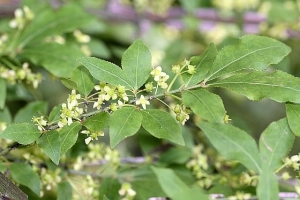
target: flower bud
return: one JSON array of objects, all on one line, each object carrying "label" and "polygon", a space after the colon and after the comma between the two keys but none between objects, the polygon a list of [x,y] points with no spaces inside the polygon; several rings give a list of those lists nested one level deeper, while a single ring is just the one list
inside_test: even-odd
[{"label": "flower bud", "polygon": [[178,65],[173,65],[172,68],[172,70],[175,74],[179,74],[181,70],[180,66]]},{"label": "flower bud", "polygon": [[194,65],[188,65],[188,71],[186,71],[190,74],[195,74],[196,70]]},{"label": "flower bud", "polygon": [[182,110],[180,105],[178,104],[176,104],[173,110],[176,114],[182,113],[181,112]]},{"label": "flower bud", "polygon": [[152,91],[154,87],[153,88],[153,83],[151,82],[149,82],[145,84],[146,93],[147,92],[152,92]]}]

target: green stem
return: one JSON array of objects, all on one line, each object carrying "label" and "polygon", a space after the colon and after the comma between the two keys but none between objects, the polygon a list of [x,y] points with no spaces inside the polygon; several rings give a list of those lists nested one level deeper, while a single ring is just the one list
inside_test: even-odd
[{"label": "green stem", "polygon": [[171,88],[180,74],[181,76],[182,74],[187,72],[187,70],[182,72],[182,70],[186,68],[187,65],[186,64],[182,66],[179,72],[179,73],[176,74],[169,85],[168,89],[167,87],[167,92],[169,92]]},{"label": "green stem", "polygon": [[155,96],[157,94],[158,88],[158,82],[156,83]]},{"label": "green stem", "polygon": [[159,101],[163,104],[169,108],[169,105],[165,103],[165,102],[158,98],[154,98]]},{"label": "green stem", "polygon": [[[165,102],[161,101],[159,98],[161,97],[170,96],[176,99],[181,100],[180,98],[174,95],[174,94],[182,92],[184,90],[189,90],[204,87],[208,87],[206,86],[201,85],[203,84],[199,84],[194,86],[182,88],[177,89],[167,92],[159,94],[156,94],[152,96],[150,95],[144,98],[148,99],[146,100],[157,99],[162,102],[166,105]],[[96,110],[91,112],[82,114],[78,120],[79,121],[82,119],[88,118],[96,114],[103,112],[105,112],[105,110]],[[53,124],[46,128],[46,130],[53,130],[59,128],[57,124]],[[127,105],[125,106],[129,106],[130,104],[135,104],[136,100],[135,99],[130,101],[129,101]],[[167,106],[169,107],[168,104]],[[131,105],[133,106],[135,105]]]},{"label": "green stem", "polygon": [[175,99],[176,99],[180,101],[183,100],[181,98],[175,95],[171,94],[165,94],[165,96],[169,96],[174,98]]},{"label": "green stem", "polygon": [[285,163],[276,170],[275,169],[275,173],[277,173],[288,165],[289,164]]},{"label": "green stem", "polygon": [[168,89],[167,87],[167,92],[169,92],[175,81],[177,79],[180,74],[176,74],[173,79],[169,85]]}]

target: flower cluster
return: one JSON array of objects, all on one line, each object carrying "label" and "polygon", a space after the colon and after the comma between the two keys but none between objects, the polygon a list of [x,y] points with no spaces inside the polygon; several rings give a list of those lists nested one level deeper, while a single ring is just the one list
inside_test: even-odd
[{"label": "flower cluster", "polygon": [[23,9],[17,8],[14,13],[15,18],[9,22],[9,26],[12,28],[14,28],[23,29],[26,23],[30,21],[34,18],[34,13],[28,8],[30,7],[24,6]]},{"label": "flower cluster", "polygon": [[94,87],[97,92],[98,97],[97,98],[93,105],[93,108],[101,109],[103,104],[106,102],[104,101],[117,100],[118,98],[118,104],[114,103],[111,104],[110,107],[111,110],[114,111],[120,108],[124,105],[124,103],[129,101],[128,95],[126,93],[125,87],[121,85],[115,86],[100,82],[100,84],[99,85],[95,85]]},{"label": "flower cluster", "polygon": [[47,124],[47,122],[44,118],[44,116],[36,117],[34,116],[32,119],[32,120],[35,124],[36,126],[37,124],[38,128],[41,132],[45,131],[45,128],[44,128]]},{"label": "flower cluster", "polygon": [[187,70],[183,72],[188,72],[186,73],[193,75],[191,74],[195,74],[196,70],[195,66],[190,64],[190,61],[185,59],[180,65],[173,65],[172,68],[173,73],[177,74],[175,75],[180,75],[183,69],[185,69]]},{"label": "flower cluster", "polygon": [[91,39],[89,35],[84,34],[79,30],[75,30],[73,33],[73,34],[75,38],[78,43],[82,44],[80,48],[83,53],[87,56],[91,56],[91,52],[89,48],[86,44],[90,42]]},{"label": "flower cluster", "polygon": [[208,168],[208,161],[207,154],[206,156],[203,152],[204,147],[201,145],[197,145],[193,150],[193,155],[191,160],[186,164],[187,168],[191,170],[197,179],[198,180],[197,183],[200,187],[205,188],[206,188],[210,187],[212,183],[212,179],[211,179],[209,174],[205,173]]},{"label": "flower cluster", "polygon": [[88,136],[85,140],[85,143],[88,144],[93,140],[98,140],[99,135],[100,136],[104,136],[104,132],[102,131],[94,131],[88,130],[84,130],[82,131],[81,132],[81,133],[86,134]]},{"label": "flower cluster", "polygon": [[42,185],[45,186],[46,190],[51,190],[57,186],[57,184],[61,182],[62,180],[61,176],[60,175],[61,171],[58,167],[55,171],[47,169],[46,168],[42,168],[41,171],[41,176],[40,174]]},{"label": "flower cluster", "polygon": [[19,82],[23,81],[28,84],[32,84],[35,89],[37,88],[39,84],[42,80],[42,78],[41,74],[38,74],[32,73],[31,69],[29,68],[29,64],[25,62],[24,64],[23,62],[22,68],[14,70],[10,69],[5,68],[7,67],[0,66],[0,77],[6,80],[11,84],[16,84],[17,80]]},{"label": "flower cluster", "polygon": [[86,196],[92,197],[92,199],[97,198],[98,198],[99,194],[99,190],[98,192],[99,187],[99,183],[93,179],[91,175],[87,175],[86,178],[86,179],[83,184],[84,192]]},{"label": "flower cluster", "polygon": [[230,37],[237,37],[240,35],[240,31],[241,32],[236,24],[232,24],[218,23],[218,24],[214,26],[211,30],[207,31],[204,35],[206,39],[206,41],[208,41],[212,42],[216,44],[219,44],[227,38]]},{"label": "flower cluster", "polygon": [[155,68],[151,71],[150,75],[151,74],[154,78],[154,79],[161,88],[166,89],[168,86],[169,85],[165,82],[169,79],[169,75],[168,75],[164,72],[163,72],[161,67],[159,66]]},{"label": "flower cluster", "polygon": [[133,200],[135,195],[136,195],[136,193],[132,188],[131,184],[127,182],[124,182],[122,185],[120,191],[119,189],[119,193],[123,198],[120,200]]},{"label": "flower cluster", "polygon": [[183,126],[185,123],[189,118],[189,111],[190,113],[189,109],[188,109],[183,105],[181,105],[177,104],[173,109],[173,110],[176,115],[176,120],[182,124]]},{"label": "flower cluster", "polygon": [[254,187],[258,184],[258,180],[254,174],[252,176],[251,172],[247,173],[248,172],[243,172],[239,179],[241,185],[249,186],[253,186]]},{"label": "flower cluster", "polygon": [[241,191],[237,191],[235,195],[234,196],[230,196],[229,195],[228,200],[247,200],[251,199],[251,194],[249,193],[245,193]]},{"label": "flower cluster", "polygon": [[[80,188],[77,189],[82,191],[74,192],[73,193],[73,197],[71,198],[75,200],[88,199],[99,199],[99,185],[98,181],[95,180],[91,175],[87,175],[84,180],[80,183]],[[84,199],[83,197],[84,195]],[[82,194],[79,194],[80,193]]]},{"label": "flower cluster", "polygon": [[300,156],[298,155],[294,155],[289,158],[286,158],[284,159],[284,163],[288,166],[292,167],[294,170],[299,170],[300,168],[299,169],[300,165]]},{"label": "flower cluster", "polygon": [[74,90],[73,89],[67,100],[67,104],[65,103],[62,104],[62,107],[60,116],[61,118],[59,122],[58,121],[58,126],[61,127],[66,126],[64,125],[69,125],[73,123],[73,119],[75,119],[79,120],[78,117],[83,113],[83,109],[79,107],[79,105],[78,100],[81,99],[81,95],[80,94],[76,94],[76,91]]},{"label": "flower cluster", "polygon": [[84,34],[79,30],[75,30],[73,33],[74,36],[77,41],[77,42],[82,43],[89,43],[91,39],[89,35]]},{"label": "flower cluster", "polygon": [[103,164],[106,163],[110,163],[113,167],[117,168],[119,166],[120,160],[120,153],[116,150],[114,150],[102,143],[96,143],[98,144],[92,143],[88,145],[88,148],[89,150],[85,156],[81,156],[77,157],[76,161],[73,166],[74,170],[79,170],[83,168],[84,166],[95,162]]},{"label": "flower cluster", "polygon": [[104,156],[105,160],[111,163],[113,163],[111,164],[115,167],[118,167],[120,163],[120,155],[119,151],[111,149],[110,147],[106,147],[105,155]]}]

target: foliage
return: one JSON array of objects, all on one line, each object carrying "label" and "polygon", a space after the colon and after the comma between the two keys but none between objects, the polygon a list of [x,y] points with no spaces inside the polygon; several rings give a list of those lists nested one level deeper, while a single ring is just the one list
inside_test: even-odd
[{"label": "foliage", "polygon": [[[277,66],[291,52],[291,48],[282,42],[267,36],[245,35],[224,47],[220,48],[211,43],[197,55],[178,61],[178,57],[172,61],[171,69],[164,68],[153,63],[155,55],[142,39],[136,39],[123,53],[119,63],[112,59],[101,59],[93,49],[93,44],[109,52],[105,44],[89,35],[83,33],[99,22],[79,6],[71,3],[54,10],[46,3],[34,8],[36,1],[26,1],[24,8],[15,10],[15,18],[11,20],[0,38],[0,104],[1,172],[8,171],[12,180],[20,185],[21,189],[32,199],[147,199],[151,197],[169,197],[173,199],[212,199],[216,193],[221,193],[230,199],[249,199],[251,195],[264,200],[279,199],[279,192],[287,190],[283,181],[292,178],[299,183],[288,190],[300,193],[299,176],[300,155],[288,156],[299,131],[300,78],[287,72],[269,66]],[[270,99],[286,106],[286,116],[271,123],[260,135],[257,142],[254,137],[230,120],[222,92],[229,90],[244,96],[251,100]],[[48,100],[42,101],[37,87],[42,87],[43,76],[53,76],[53,82],[60,81],[69,91],[66,100],[58,102],[50,106]],[[29,103],[19,109],[13,110],[11,103],[18,100]],[[188,10],[193,10],[189,4],[181,3]],[[124,148],[131,146],[137,149],[131,152]],[[135,5],[139,12],[146,8]],[[56,97],[64,92],[57,90]],[[237,14],[242,11],[236,7]],[[7,26],[7,20],[3,24]]]}]

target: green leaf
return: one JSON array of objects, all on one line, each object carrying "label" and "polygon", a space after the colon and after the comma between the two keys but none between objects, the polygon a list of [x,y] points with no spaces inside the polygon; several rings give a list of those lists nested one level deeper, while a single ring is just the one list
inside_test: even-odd
[{"label": "green leaf", "polygon": [[79,122],[75,122],[68,126],[64,126],[59,132],[60,137],[61,141],[61,147],[60,156],[63,156],[76,142],[78,137],[78,133],[81,128],[81,124]]},{"label": "green leaf", "polygon": [[151,65],[151,53],[148,47],[140,40],[136,40],[124,53],[122,57],[122,68],[128,79],[127,79],[131,86],[135,89],[137,89],[141,87],[147,80],[150,74],[152,68]]},{"label": "green leaf", "polygon": [[300,103],[300,79],[284,72],[280,71],[276,71],[270,74],[263,72],[257,71],[247,74],[237,74],[225,79],[216,82],[208,85],[210,86],[226,88],[237,92],[248,97],[249,99],[254,100],[259,100],[263,98],[269,98],[278,102],[287,102]]},{"label": "green leaf", "polygon": [[161,155],[158,160],[160,163],[169,164],[184,164],[189,160],[192,155],[192,151],[189,149],[185,147],[178,147],[180,146],[169,149],[167,152],[166,152],[162,154]]},{"label": "green leaf", "polygon": [[45,9],[49,9],[50,7],[49,3],[47,2],[41,2],[37,0],[24,0],[21,2],[20,3],[19,7],[22,8],[25,6],[28,6],[32,12],[36,13],[40,12]]},{"label": "green leaf", "polygon": [[183,0],[181,0],[179,1],[182,6],[186,12],[187,11],[191,13],[194,13],[197,8],[200,7],[201,7],[201,2],[204,2],[200,0],[201,1],[197,0],[191,0],[187,1]]},{"label": "green leaf", "polygon": [[286,112],[288,123],[291,129],[296,136],[300,136],[300,122],[299,124],[300,118],[300,105],[297,105],[289,103],[287,104],[286,105]]},{"label": "green leaf", "polygon": [[15,124],[11,124],[0,134],[0,138],[12,140],[24,145],[30,144],[34,142],[40,137],[41,133],[38,129],[36,125],[25,123],[13,123]]},{"label": "green leaf", "polygon": [[141,128],[136,136],[137,140],[137,142],[139,145],[144,156],[145,155],[150,153],[154,150],[161,145],[163,141],[155,137],[154,137],[147,132],[147,131],[142,128]]},{"label": "green leaf", "polygon": [[211,43],[208,47],[201,55],[192,57],[190,60],[191,61],[190,64],[195,66],[196,71],[195,74],[191,74],[193,75],[186,73],[182,74],[182,78],[184,82],[186,87],[191,86],[193,86],[203,81],[211,67],[218,53],[216,48],[214,44]]},{"label": "green leaf", "polygon": [[128,81],[128,79],[121,68],[120,68],[116,65],[107,61],[91,57],[87,58],[83,58],[77,60],[87,68],[92,76],[96,79],[100,81],[109,83],[116,86],[117,85],[122,85],[128,88],[132,88],[131,84]]},{"label": "green leaf", "polygon": [[49,115],[48,120],[50,123],[53,122],[54,122],[60,119],[60,115],[61,113],[60,111],[62,107],[61,105],[58,105],[54,107],[53,108],[51,111]]},{"label": "green leaf", "polygon": [[243,69],[265,70],[270,64],[276,64],[280,62],[291,50],[288,46],[274,39],[262,36],[251,35],[247,35],[240,38],[239,43],[232,45],[227,46],[220,50],[212,66],[205,79],[205,83],[206,81],[214,79],[223,75],[237,71]]},{"label": "green leaf", "polygon": [[5,122],[6,124],[7,125],[11,123],[12,119],[11,114],[8,108],[6,106],[2,111],[0,108],[0,122]]},{"label": "green leaf", "polygon": [[71,90],[77,90],[77,83],[69,78],[62,77],[58,78],[60,79],[63,85],[67,88]]},{"label": "green leaf", "polygon": [[183,91],[182,96],[182,100],[184,105],[191,108],[195,114],[196,114],[202,118],[211,122],[223,123],[226,112],[222,101],[220,97],[219,96],[209,92],[209,91],[202,89],[198,89],[196,90],[187,90]]},{"label": "green leaf", "polygon": [[[132,181],[130,182],[132,186],[132,187],[136,192],[137,193],[135,197],[135,199],[148,199],[152,197],[161,197],[166,196],[162,189],[158,183],[158,181],[154,173],[150,168],[149,166],[145,165],[137,168],[133,168],[129,169],[131,171],[125,171],[124,173],[120,173],[126,177],[132,177]],[[149,187],[150,188],[152,189],[150,191]]]},{"label": "green leaf", "polygon": [[21,163],[11,163],[9,167],[10,173],[13,179],[18,183],[27,187],[32,190],[35,194],[39,196],[40,194],[41,185],[40,183],[39,176],[34,172],[32,168],[29,164]]},{"label": "green leaf", "polygon": [[135,134],[139,129],[141,125],[142,121],[143,118],[141,113],[136,108],[132,107],[124,107],[116,111],[111,115],[109,124],[110,128],[109,130],[110,138],[110,146],[113,148],[120,142],[124,139]]},{"label": "green leaf", "polygon": [[4,79],[2,78],[0,78],[0,109],[3,109],[5,105],[6,97],[6,83]]},{"label": "green leaf", "polygon": [[97,131],[101,131],[107,127],[108,127],[110,116],[107,112],[101,112],[89,118],[84,121],[83,125],[89,129],[89,130],[97,132]]},{"label": "green leaf", "polygon": [[263,164],[263,169],[259,176],[258,180],[258,184],[256,188],[256,192],[258,197],[258,199],[265,200],[278,200],[279,189],[278,186],[278,180],[275,175],[273,171],[269,168],[267,164]]},{"label": "green leaf", "polygon": [[95,38],[91,38],[91,40],[90,42],[86,44],[91,52],[93,56],[104,59],[109,59],[111,57],[111,53],[110,50],[103,41],[99,40]]},{"label": "green leaf", "polygon": [[71,77],[71,81],[72,80],[77,83],[77,89],[79,93],[85,96],[86,96],[93,90],[94,86],[94,80],[90,73],[89,72],[85,67],[81,66],[80,66],[73,70]]},{"label": "green leaf", "polygon": [[255,140],[251,137],[245,132],[231,125],[227,124],[208,123],[204,122],[201,122],[197,124],[200,127],[214,147],[218,150],[218,152],[222,155],[227,159],[232,160],[236,160],[243,164],[245,167],[258,173],[261,171],[261,161],[260,156]]},{"label": "green leaf", "polygon": [[76,59],[84,56],[80,49],[73,46],[62,45],[55,43],[40,43],[34,46],[29,46],[23,49],[20,55],[24,57],[30,59],[34,64],[43,66],[47,70],[54,75],[58,77],[71,77],[71,72],[74,68],[78,66],[79,64]]},{"label": "green leaf", "polygon": [[155,174],[157,178],[159,183],[163,190],[167,195],[169,197],[174,200],[191,199],[195,199],[208,200],[209,198],[208,196],[201,191],[201,189],[196,187],[190,188],[170,169],[151,167]]},{"label": "green leaf", "polygon": [[33,21],[28,25],[16,43],[17,49],[21,49],[28,44],[38,40],[40,40],[48,36],[54,35],[58,35],[63,33],[72,31],[77,28],[91,21],[93,18],[84,11],[78,6],[73,5],[69,4],[69,5],[62,7],[58,10],[55,11],[48,9],[43,10],[43,12],[39,13],[37,18],[36,16]]},{"label": "green leaf", "polygon": [[42,134],[42,136],[37,140],[37,144],[50,159],[57,165],[59,164],[61,147],[61,144],[59,132],[55,130],[53,130]]},{"label": "green leaf", "polygon": [[18,111],[19,112],[15,115],[14,122],[17,123],[21,123],[26,122],[31,123],[32,121],[32,117],[35,116],[40,116],[40,114],[46,114],[48,109],[48,105],[47,102],[41,101],[35,101],[28,104],[24,107]]},{"label": "green leaf", "polygon": [[69,182],[65,181],[61,182],[58,185],[57,200],[72,200],[72,195],[73,191],[72,187]]},{"label": "green leaf", "polygon": [[99,190],[99,195],[100,199],[104,197],[105,196],[111,200],[117,200],[121,197],[120,196],[118,192],[121,186],[121,185],[117,179],[111,178],[106,178],[101,184]]},{"label": "green leaf", "polygon": [[259,140],[259,144],[262,160],[267,161],[267,162],[269,166],[270,170],[274,170],[281,166],[283,164],[282,160],[286,157],[288,153],[291,149],[293,145],[295,137],[293,133],[291,131],[288,125],[287,119],[285,118],[275,122],[271,123],[268,127],[262,134]]},{"label": "green leaf", "polygon": [[181,129],[179,125],[175,119],[168,113],[164,111],[160,110],[150,109],[146,109],[148,110],[142,111],[143,117],[142,125],[145,130],[155,137],[169,140],[180,145],[184,145],[184,141],[182,136]]}]

